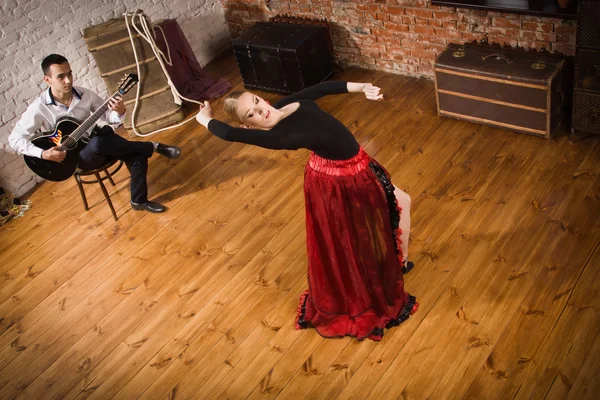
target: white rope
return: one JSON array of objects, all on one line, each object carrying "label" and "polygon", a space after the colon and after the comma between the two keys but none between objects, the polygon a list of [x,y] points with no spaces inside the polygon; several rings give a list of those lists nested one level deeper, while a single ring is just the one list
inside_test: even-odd
[{"label": "white rope", "polygon": [[[160,26],[150,26],[148,22],[148,18],[140,9],[132,13],[125,12],[124,15],[126,24],[136,63],[138,77],[141,79],[141,75],[140,64],[130,25],[130,21],[133,27],[142,38],[148,42],[160,65],[166,78],[176,104],[181,105],[183,100],[202,105],[202,103],[185,97],[180,94],[171,80],[164,63],[173,66],[168,42],[163,30]],[[141,88],[141,84],[137,85],[135,102],[133,111],[131,115],[131,123],[134,133],[138,136],[143,137],[147,137],[159,132],[179,127],[194,119],[195,115],[180,123],[144,134],[140,133],[137,129],[134,121],[138,106]],[[166,55],[156,46],[154,28],[158,28],[162,34],[168,54]],[[138,23],[141,27],[136,26],[136,18],[138,19]]]}]

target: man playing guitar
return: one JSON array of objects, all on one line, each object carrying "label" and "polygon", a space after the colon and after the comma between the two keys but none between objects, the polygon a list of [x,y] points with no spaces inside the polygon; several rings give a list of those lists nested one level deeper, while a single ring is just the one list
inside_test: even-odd
[{"label": "man playing guitar", "polygon": [[[33,134],[43,130],[48,131],[54,128],[61,117],[69,116],[82,122],[104,103],[100,97],[88,89],[73,86],[73,75],[67,59],[61,55],[51,54],[44,59],[41,65],[44,75],[44,81],[50,86],[28,108],[16,125],[9,137],[9,145],[19,153],[32,157],[36,157],[57,162],[63,161],[66,155],[65,150],[59,150],[58,142],[60,138],[56,141],[57,146],[44,150],[34,145],[31,141]],[[117,96],[109,100],[109,111],[102,117],[103,121],[97,134],[92,136],[88,143],[79,154],[78,166],[83,169],[93,169],[102,165],[107,157],[122,160],[126,163],[131,175],[131,205],[134,210],[145,210],[155,213],[165,212],[166,208],[161,204],[148,200],[146,178],[148,166],[148,159],[155,152],[168,158],[177,158],[180,154],[180,148],[153,142],[131,142],[116,134],[108,123],[120,123],[124,120],[126,109],[121,97]]]}]

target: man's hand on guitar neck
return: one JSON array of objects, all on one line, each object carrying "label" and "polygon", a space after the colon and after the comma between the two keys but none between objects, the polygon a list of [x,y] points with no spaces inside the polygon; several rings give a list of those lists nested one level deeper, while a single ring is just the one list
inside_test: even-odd
[{"label": "man's hand on guitar neck", "polygon": [[47,160],[58,162],[62,162],[66,156],[66,151],[62,150],[58,150],[58,146],[55,146],[42,152],[42,159]]},{"label": "man's hand on guitar neck", "polygon": [[109,99],[109,109],[110,109],[117,112],[119,116],[121,116],[126,113],[126,108],[123,102],[123,101],[122,97],[118,96],[114,96],[116,97]]}]

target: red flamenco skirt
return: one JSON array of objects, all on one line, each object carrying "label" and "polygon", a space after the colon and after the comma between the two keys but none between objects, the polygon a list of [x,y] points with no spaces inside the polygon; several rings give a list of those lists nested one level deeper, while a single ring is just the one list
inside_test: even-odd
[{"label": "red flamenco skirt", "polygon": [[386,170],[361,149],[354,158],[339,161],[324,159],[312,153],[305,171],[305,191],[309,289],[301,296],[296,325],[297,329],[313,327],[324,337],[336,337],[351,336],[361,339],[367,338],[381,340],[385,328],[396,326],[408,318],[418,307],[414,297],[405,292],[402,268],[404,258],[401,249],[399,221],[401,212],[394,194],[394,187]]}]

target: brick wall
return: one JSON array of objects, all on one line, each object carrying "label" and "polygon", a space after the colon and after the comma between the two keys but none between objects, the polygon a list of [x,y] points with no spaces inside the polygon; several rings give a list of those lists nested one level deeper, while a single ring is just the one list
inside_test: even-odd
[{"label": "brick wall", "polygon": [[487,38],[491,42],[537,49],[544,47],[548,50],[573,55],[575,44],[575,22],[557,19],[456,8],[432,6],[430,0],[389,0],[371,1],[349,0],[338,1],[334,0],[221,0],[232,36],[235,37],[257,21],[266,20],[273,15],[286,14],[308,18],[325,18],[332,23],[332,32],[336,59],[365,68],[378,69],[394,73],[431,77],[433,61],[449,42],[462,43]]},{"label": "brick wall", "polygon": [[75,84],[93,89],[102,96],[108,95],[106,88],[96,69],[94,60],[87,50],[82,34],[84,29],[112,18],[121,17],[125,11],[143,10],[155,22],[168,18],[177,19],[201,64],[205,65],[229,46],[230,37],[221,6],[217,0],[172,0],[167,2],[160,0],[124,0],[117,2],[109,0],[54,0],[50,2],[41,0],[2,0],[0,7],[0,100],[2,107],[0,118],[0,186],[20,196],[33,188],[40,179],[29,171],[20,156],[16,155],[8,145],[8,136],[14,125],[27,106],[45,87],[39,65],[43,58],[50,53],[61,53],[69,59],[75,76]]}]

